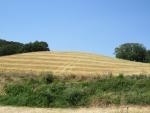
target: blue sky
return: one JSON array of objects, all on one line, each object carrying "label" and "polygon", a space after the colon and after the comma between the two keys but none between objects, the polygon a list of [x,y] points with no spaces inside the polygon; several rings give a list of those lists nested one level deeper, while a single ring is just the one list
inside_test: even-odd
[{"label": "blue sky", "polygon": [[148,48],[150,48],[150,0],[0,0],[0,38],[8,40],[19,41],[24,43],[37,40],[48,41],[49,45],[52,50],[65,51],[80,51],[96,53],[111,56],[113,56],[114,48],[123,43],[130,42],[135,42],[142,43]]}]

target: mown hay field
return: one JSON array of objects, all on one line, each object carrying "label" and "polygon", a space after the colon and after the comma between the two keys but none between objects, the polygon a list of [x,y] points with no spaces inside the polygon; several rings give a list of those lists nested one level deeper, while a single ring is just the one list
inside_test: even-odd
[{"label": "mown hay field", "polygon": [[33,53],[28,53],[13,55],[0,57],[0,71],[3,72],[32,72],[36,73],[47,72],[52,72],[55,74],[67,74],[86,75],[91,75],[102,74],[100,75],[107,74],[111,74],[116,75],[121,73],[125,75],[136,74],[150,74],[150,64],[135,62],[108,57],[100,55],[86,53],[76,52],[31,52]]}]

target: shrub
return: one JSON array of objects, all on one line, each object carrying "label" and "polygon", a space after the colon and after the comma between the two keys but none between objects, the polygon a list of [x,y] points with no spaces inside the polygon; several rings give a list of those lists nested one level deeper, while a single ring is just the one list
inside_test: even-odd
[{"label": "shrub", "polygon": [[45,75],[43,79],[46,84],[51,84],[54,80],[55,79],[52,73],[47,74],[46,77]]},{"label": "shrub", "polygon": [[70,96],[69,94],[67,100],[70,105],[73,106],[77,106],[82,105],[81,101],[82,101],[84,95],[83,94],[81,91],[74,91],[70,93]]},{"label": "shrub", "polygon": [[5,91],[7,95],[12,96],[16,96],[20,95],[24,93],[31,93],[30,87],[27,86],[27,87],[23,85],[17,84],[13,85],[9,85],[5,87]]}]

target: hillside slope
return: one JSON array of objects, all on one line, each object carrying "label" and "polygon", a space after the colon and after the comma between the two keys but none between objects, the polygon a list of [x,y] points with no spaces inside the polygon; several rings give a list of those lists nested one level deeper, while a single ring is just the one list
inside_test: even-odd
[{"label": "hillside slope", "polygon": [[107,73],[117,74],[122,73],[126,75],[129,74],[139,74],[143,73],[146,74],[150,74],[150,64],[134,62],[108,57],[103,56],[94,54],[83,53],[77,52],[32,52],[34,53],[29,53],[13,55],[9,56],[0,57],[0,71],[5,72],[12,72],[10,71],[17,72],[38,72],[36,73],[45,72],[52,72],[55,74],[63,74],[61,73],[70,74],[70,73],[77,74],[87,75],[92,74],[109,74]]}]

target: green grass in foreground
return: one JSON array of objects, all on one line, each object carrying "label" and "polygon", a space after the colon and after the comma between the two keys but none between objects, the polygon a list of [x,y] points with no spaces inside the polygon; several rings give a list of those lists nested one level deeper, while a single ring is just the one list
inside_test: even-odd
[{"label": "green grass in foreground", "polygon": [[12,83],[5,86],[5,95],[1,95],[0,98],[0,105],[8,105],[21,106],[42,107],[73,107],[86,106],[97,105],[101,106],[110,105],[119,105],[123,104],[142,105],[150,105],[150,77],[141,75],[142,76],[126,76],[126,77],[122,75],[116,77],[112,76],[100,78],[92,80],[67,80],[59,78],[55,78],[52,74],[48,74],[50,75],[47,75],[42,78],[40,77],[30,78],[21,82]]}]

